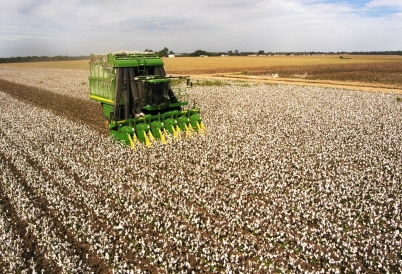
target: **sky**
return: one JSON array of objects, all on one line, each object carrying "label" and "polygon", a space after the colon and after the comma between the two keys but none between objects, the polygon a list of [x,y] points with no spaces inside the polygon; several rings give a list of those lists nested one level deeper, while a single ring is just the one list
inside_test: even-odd
[{"label": "sky", "polygon": [[15,0],[0,2],[0,57],[23,56],[50,56],[63,55],[76,56],[114,52],[122,50],[135,51],[143,51],[147,49],[158,51],[165,47],[176,53],[189,53],[199,50],[214,52],[225,52],[238,50],[240,52],[257,52],[261,50],[268,52],[298,52],[311,51],[330,52],[353,51],[387,51],[402,50],[402,0],[204,0],[149,0],[145,1],[129,0]]}]

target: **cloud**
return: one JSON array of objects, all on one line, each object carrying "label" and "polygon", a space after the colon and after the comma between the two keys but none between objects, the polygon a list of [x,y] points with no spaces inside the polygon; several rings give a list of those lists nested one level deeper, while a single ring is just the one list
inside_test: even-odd
[{"label": "cloud", "polygon": [[402,33],[402,4],[397,1],[372,1],[365,4],[353,5],[335,0],[252,0],[248,1],[232,0],[213,1],[209,0],[197,1],[183,1],[179,0],[161,1],[152,0],[140,1],[73,0],[69,1],[43,0],[32,1],[24,0],[16,0],[9,3],[5,1],[0,4],[0,56],[32,55],[33,51],[40,55],[78,55],[123,50],[143,50],[147,48],[159,50],[166,46],[176,52],[190,52],[200,49],[211,51],[225,51],[237,49],[241,51],[257,51],[261,49],[268,51],[346,51],[399,50],[397,46],[402,44],[402,40],[395,33]]},{"label": "cloud", "polygon": [[402,10],[402,2],[399,0],[373,0],[366,4],[366,7],[370,8],[383,7],[392,7],[397,9]]},{"label": "cloud", "polygon": [[[33,1],[24,1],[20,3],[18,10],[19,13],[26,16],[27,15],[29,15],[33,13],[39,8],[42,6],[46,5],[50,2],[47,0],[37,0]],[[18,4],[18,1],[17,2]]]}]

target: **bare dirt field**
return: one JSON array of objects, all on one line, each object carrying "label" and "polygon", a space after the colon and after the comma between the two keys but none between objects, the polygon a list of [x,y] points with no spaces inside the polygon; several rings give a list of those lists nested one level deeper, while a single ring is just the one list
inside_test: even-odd
[{"label": "bare dirt field", "polygon": [[[29,67],[0,65],[0,273],[7,273],[216,273],[322,272],[327,273],[402,273],[402,160],[402,102],[396,88],[379,88],[379,92],[365,91],[340,87],[270,83],[248,81],[246,77],[272,77],[277,73],[297,80],[304,70],[290,67],[285,71],[267,68],[229,75],[242,79],[223,77],[196,78],[188,99],[202,108],[201,116],[208,129],[208,134],[173,140],[166,146],[155,142],[151,149],[139,146],[136,151],[111,141],[104,123],[100,106],[89,100],[86,69]],[[319,71],[320,64],[314,64],[305,77]],[[399,85],[396,77],[390,77],[394,83],[375,83],[381,85]],[[370,84],[362,75],[353,81]],[[394,68],[390,65],[384,70],[392,72]],[[339,77],[338,82],[348,81]]]}]

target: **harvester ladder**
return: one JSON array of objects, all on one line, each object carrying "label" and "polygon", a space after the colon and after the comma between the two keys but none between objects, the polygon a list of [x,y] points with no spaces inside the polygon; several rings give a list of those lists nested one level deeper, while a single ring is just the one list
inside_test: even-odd
[{"label": "harvester ladder", "polygon": [[140,72],[140,74],[145,72],[145,65],[137,65],[137,70],[139,74]]},{"label": "harvester ladder", "polygon": [[139,74],[141,74],[145,72],[146,70],[146,64],[145,60],[143,60],[143,64],[142,65],[140,59],[137,65],[137,70]]}]

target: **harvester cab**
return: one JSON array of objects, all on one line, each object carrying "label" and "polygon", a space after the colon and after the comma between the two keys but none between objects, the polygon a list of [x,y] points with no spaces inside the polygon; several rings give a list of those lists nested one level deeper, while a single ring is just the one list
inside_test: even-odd
[{"label": "harvester cab", "polygon": [[[189,103],[178,99],[169,85],[173,77],[166,77],[162,59],[153,53],[147,52],[120,52],[115,54],[99,55],[91,55],[89,83],[90,91],[90,99],[101,103],[104,116],[108,123],[110,132],[113,137],[135,148],[136,143],[144,143],[150,147],[152,142],[158,140],[163,143],[172,138],[180,138],[181,134],[190,135],[194,132],[201,133],[206,130],[200,116],[200,109],[196,107],[184,109]],[[187,87],[192,86],[188,76],[187,81]]]}]

